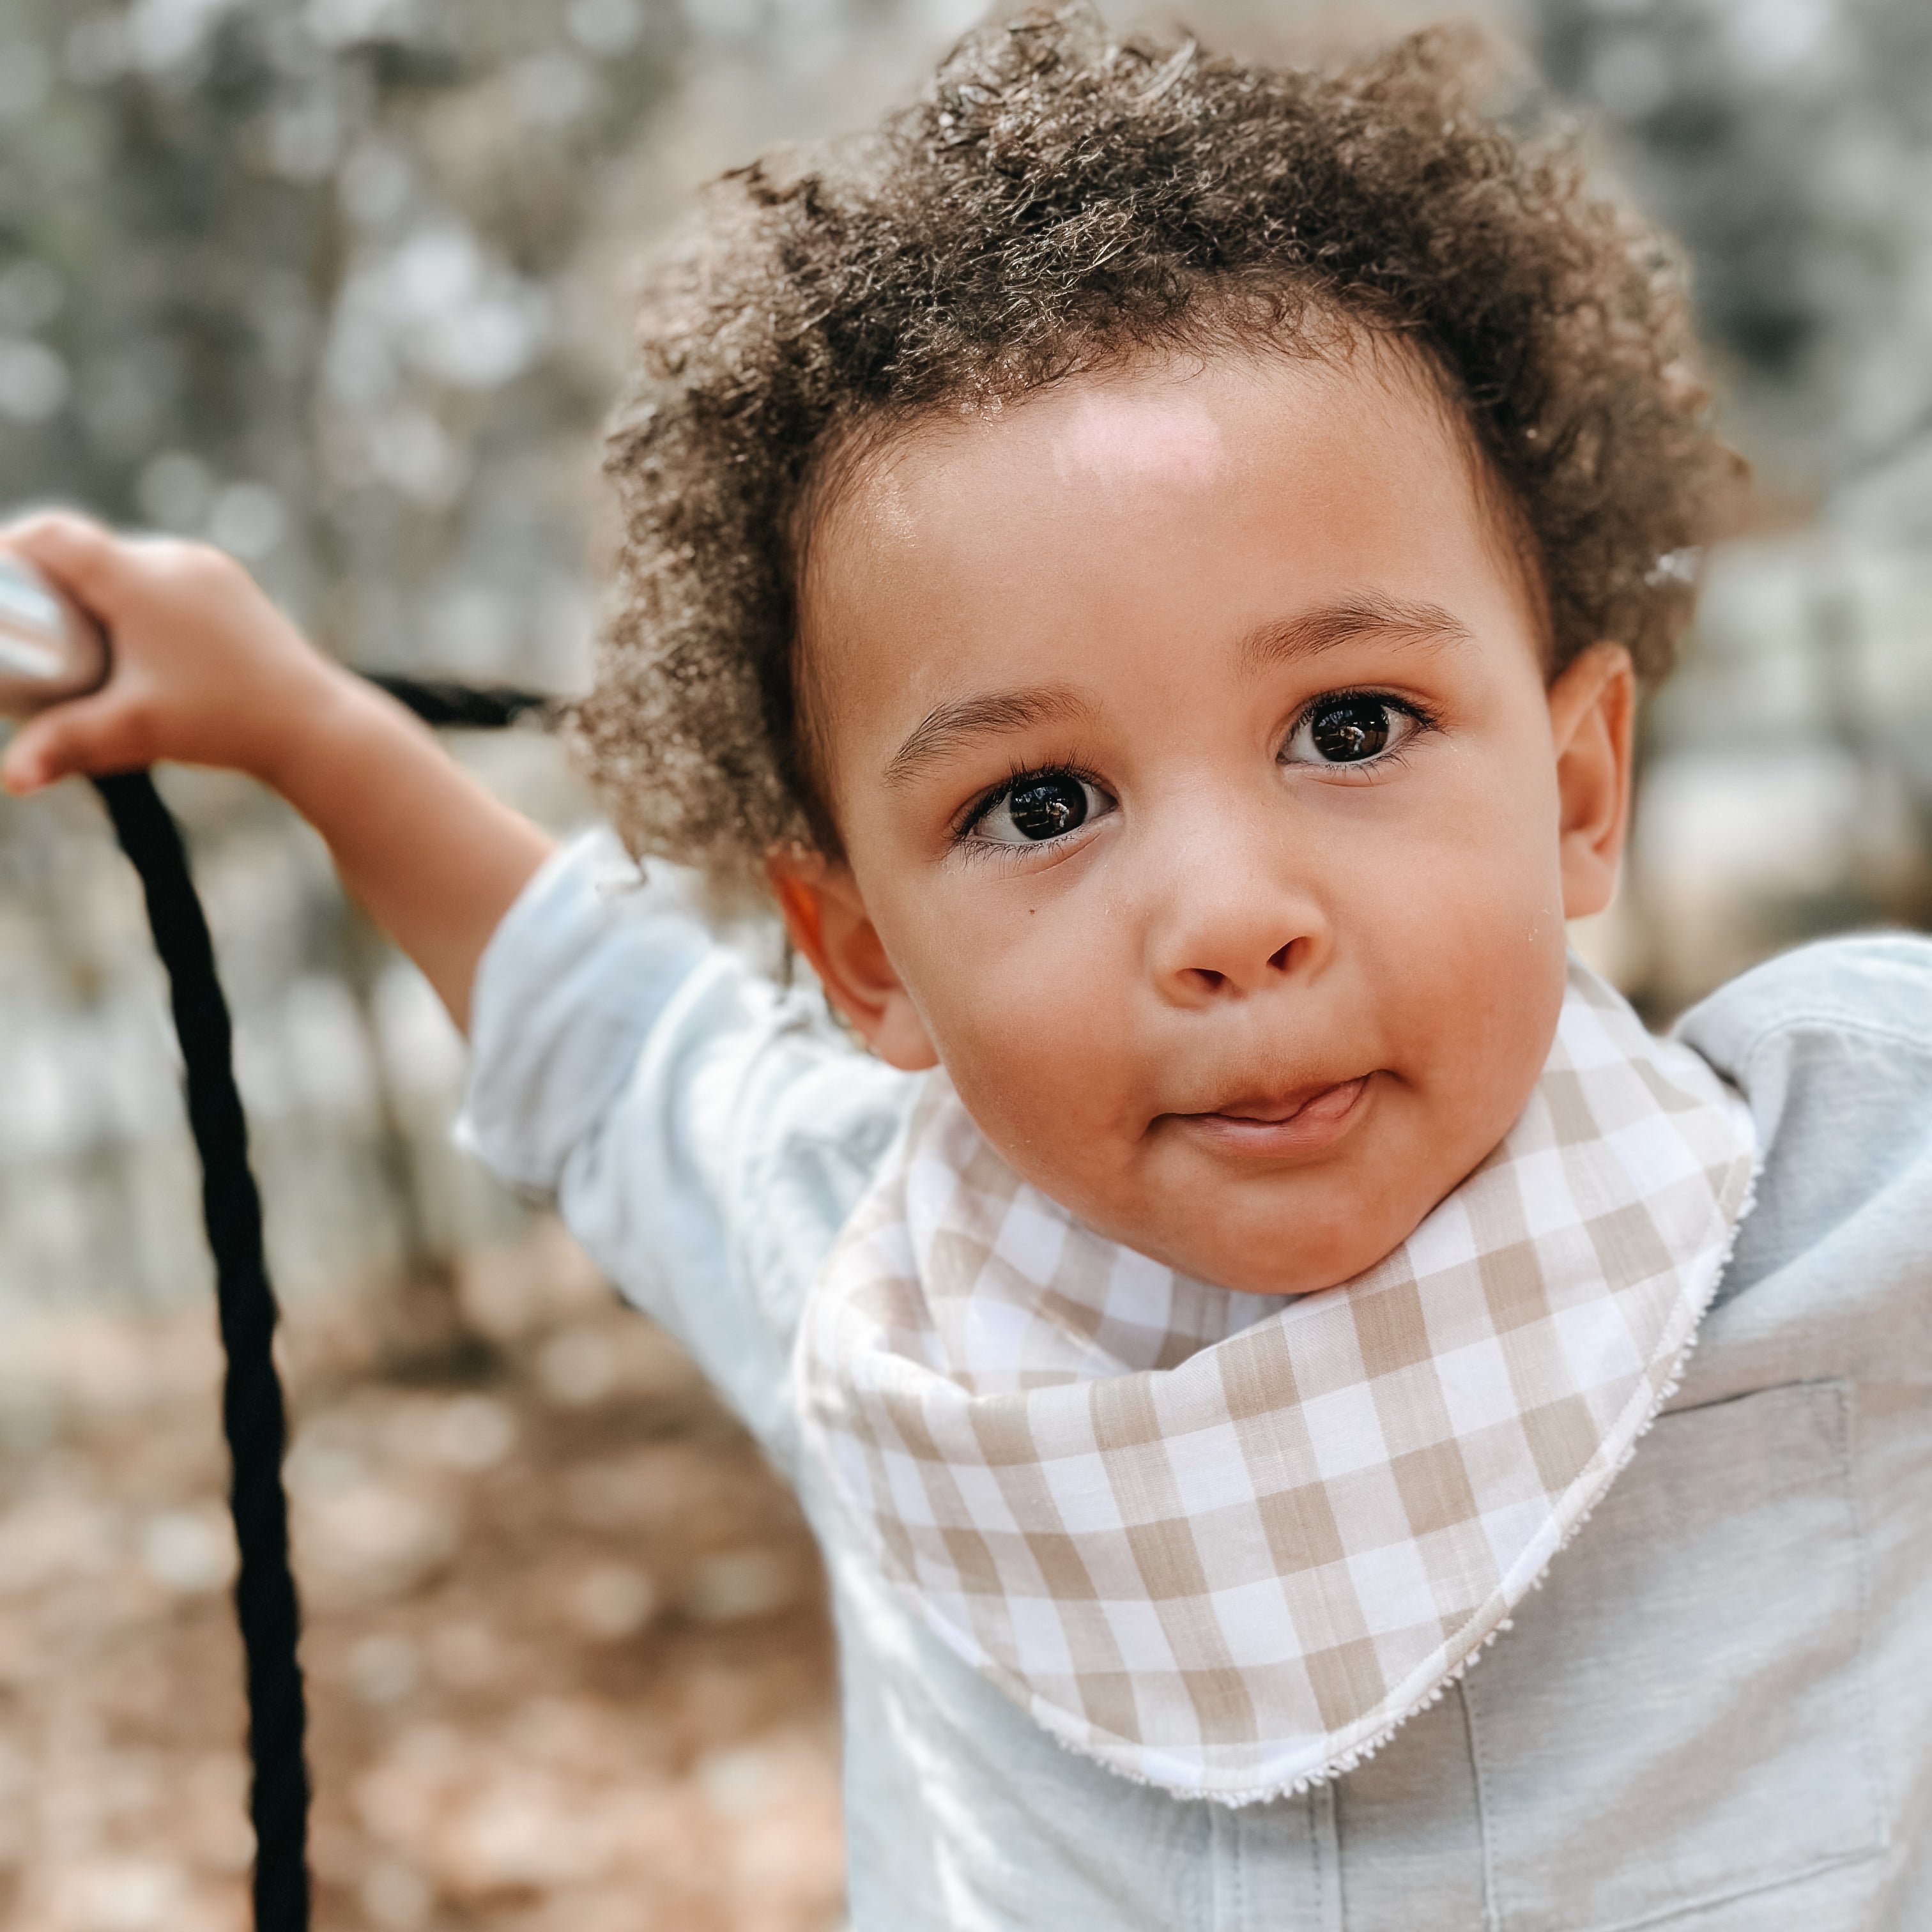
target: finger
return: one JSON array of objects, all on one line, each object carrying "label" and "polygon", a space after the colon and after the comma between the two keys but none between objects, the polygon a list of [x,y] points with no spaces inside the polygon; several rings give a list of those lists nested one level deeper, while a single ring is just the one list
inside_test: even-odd
[{"label": "finger", "polygon": [[38,541],[43,536],[67,530],[93,532],[111,538],[113,533],[109,526],[83,512],[62,506],[32,510],[0,525],[0,544],[16,545],[22,542]]},{"label": "finger", "polygon": [[126,586],[130,562],[129,546],[102,524],[74,512],[45,512],[0,530],[0,543],[28,558],[79,603],[97,616],[110,622]]},{"label": "finger", "polygon": [[16,733],[0,768],[0,781],[16,796],[25,796],[74,773],[99,773],[132,769],[147,762],[124,700],[102,695],[60,705],[24,724]]}]

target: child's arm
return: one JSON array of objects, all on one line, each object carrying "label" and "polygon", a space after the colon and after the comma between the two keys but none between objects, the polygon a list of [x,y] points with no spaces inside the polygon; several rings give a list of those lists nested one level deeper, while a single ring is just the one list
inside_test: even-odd
[{"label": "child's arm", "polygon": [[431,735],[398,705],[311,648],[238,565],[206,546],[119,538],[82,518],[53,514],[0,530],[0,542],[28,557],[98,617],[112,640],[112,674],[100,692],[48,712],[20,730],[0,770],[8,789],[24,794],[70,773],[104,773],[164,760],[244,771],[278,791],[322,834],[351,893],[418,964],[460,1026],[466,1024],[474,970],[490,935],[550,849],[547,837],[446,757]]}]

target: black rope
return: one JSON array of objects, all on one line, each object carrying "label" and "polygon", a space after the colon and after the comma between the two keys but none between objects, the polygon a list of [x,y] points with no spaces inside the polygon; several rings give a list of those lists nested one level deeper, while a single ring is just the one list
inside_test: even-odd
[{"label": "black rope", "polygon": [[[278,1310],[267,1272],[260,1196],[249,1164],[246,1122],[234,1076],[231,1018],[219,981],[210,936],[179,832],[146,772],[95,779],[122,848],[140,877],[156,946],[170,980],[172,1015],[183,1056],[188,1118],[202,1167],[203,1210],[215,1270],[219,1325],[226,1360],[222,1415],[232,1462],[230,1501],[239,1558],[234,1598],[244,1654],[252,1781],[250,1806],[256,1843],[252,1892],[256,1932],[308,1932],[311,1901],[306,1849],[309,1784],[304,1755],[305,1708],[298,1652],[299,1611],[289,1556],[286,1503],[281,1472],[287,1435],[284,1400],[272,1350]],[[553,709],[549,698],[509,687],[481,688],[384,676],[371,680],[430,724],[490,728]]]},{"label": "black rope", "polygon": [[266,1270],[259,1195],[248,1164],[246,1124],[233,1075],[230,1016],[216,973],[212,943],[178,831],[147,772],[137,771],[95,780],[122,848],[140,877],[157,948],[170,980],[173,1016],[184,1058],[188,1116],[202,1166],[203,1208],[215,1269],[219,1326],[226,1358],[222,1413],[232,1462],[230,1500],[240,1562],[233,1595],[244,1652],[253,1778],[250,1810],[257,1844],[252,1889],[258,1932],[305,1932],[310,1914],[305,1838],[309,1787],[304,1753],[305,1712],[298,1652],[298,1609],[289,1562],[286,1500],[280,1474],[286,1435],[283,1394],[272,1354],[277,1309]]},{"label": "black rope", "polygon": [[544,719],[554,710],[555,700],[547,694],[509,686],[470,686],[443,680],[412,679],[387,674],[364,674],[368,681],[396,698],[430,726],[490,729],[508,726],[530,715]]}]

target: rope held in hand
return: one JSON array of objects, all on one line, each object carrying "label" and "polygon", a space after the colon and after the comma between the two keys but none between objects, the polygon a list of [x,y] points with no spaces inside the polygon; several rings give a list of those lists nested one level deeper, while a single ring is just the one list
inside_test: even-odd
[{"label": "rope held in hand", "polygon": [[257,1844],[254,1875],[254,1918],[259,1932],[307,1932],[310,1904],[305,1844],[309,1786],[304,1754],[304,1705],[297,1648],[299,1615],[288,1554],[286,1504],[280,1475],[286,1430],[283,1394],[272,1354],[277,1309],[266,1270],[259,1195],[248,1164],[246,1124],[233,1075],[231,1020],[216,972],[212,942],[178,831],[146,772],[104,776],[95,782],[122,848],[140,878],[156,946],[170,980],[173,1018],[184,1060],[187,1113],[202,1168],[202,1206],[215,1268],[219,1324],[226,1360],[222,1413],[232,1462],[230,1502],[240,1558],[234,1598],[244,1652],[253,1781],[250,1808]]},{"label": "rope held in hand", "polygon": [[[306,1850],[309,1784],[304,1756],[305,1709],[298,1647],[300,1613],[289,1557],[286,1503],[281,1472],[287,1436],[284,1400],[272,1352],[278,1311],[266,1267],[260,1196],[248,1162],[246,1122],[233,1072],[232,1018],[218,979],[210,934],[178,830],[146,771],[95,779],[120,844],[140,880],[154,942],[170,982],[172,1015],[184,1065],[187,1115],[202,1166],[203,1212],[215,1269],[218,1322],[226,1361],[222,1414],[232,1464],[230,1501],[239,1558],[234,1596],[244,1656],[256,1852],[252,1892],[256,1932],[308,1932],[311,1904]],[[531,692],[383,677],[372,680],[430,724],[489,728],[546,709],[550,700]]]}]

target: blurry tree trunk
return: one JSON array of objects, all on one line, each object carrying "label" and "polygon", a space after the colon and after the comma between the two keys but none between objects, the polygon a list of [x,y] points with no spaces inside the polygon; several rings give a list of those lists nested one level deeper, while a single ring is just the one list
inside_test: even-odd
[{"label": "blurry tree trunk", "polygon": [[[17,807],[14,827],[35,926],[44,936],[62,996],[75,1018],[102,1018],[108,1010],[111,976],[102,955],[86,871],[74,866],[67,848],[74,829],[62,823],[59,806],[48,800]],[[77,1220],[86,1232],[89,1291],[106,1300],[136,1304],[154,1299],[154,1289],[136,1217],[135,1150],[125,1140],[100,1085],[102,1069],[85,1063],[71,1068],[68,1077],[92,1088],[82,1105],[88,1128],[70,1169],[86,1208]]]},{"label": "blurry tree trunk", "polygon": [[397,1238],[397,1279],[380,1294],[376,1312],[382,1357],[392,1375],[438,1380],[471,1375],[489,1356],[487,1346],[465,1322],[456,1288],[453,1258],[436,1234],[428,1210],[422,1168],[377,1011],[378,988],[389,956],[386,942],[358,909],[345,902],[341,932],[341,969],[358,1016],[371,1074],[375,1106],[375,1164]]},{"label": "blurry tree trunk", "polygon": [[1912,740],[1901,742],[1866,698],[1862,680],[1862,618],[1856,597],[1847,583],[1826,580],[1814,602],[1807,629],[1816,672],[1817,710],[1832,741],[1846,753],[1858,772],[1869,808],[1877,808],[1876,790],[1888,778],[1897,782],[1910,808],[1918,862],[1907,880],[1887,880],[1876,890],[1869,878],[1847,880],[1840,901],[1822,908],[1826,930],[1896,919],[1922,928],[1932,922],[1932,764],[1912,755]]}]

